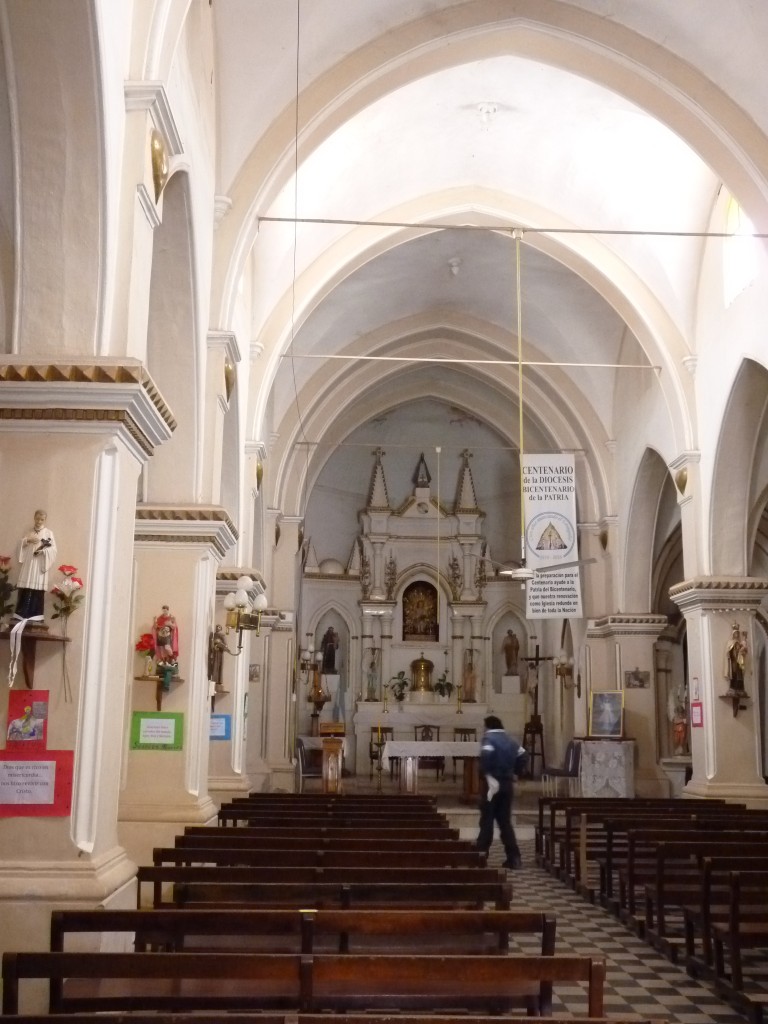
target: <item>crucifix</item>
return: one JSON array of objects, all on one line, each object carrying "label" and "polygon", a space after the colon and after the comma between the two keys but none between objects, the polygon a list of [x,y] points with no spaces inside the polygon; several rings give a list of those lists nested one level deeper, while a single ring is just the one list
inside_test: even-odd
[{"label": "crucifix", "polygon": [[[527,662],[529,668],[528,677],[528,692],[533,691],[533,709],[530,720],[525,724],[523,735],[523,745],[529,753],[529,762],[528,777],[533,779],[535,775],[535,759],[540,757],[542,773],[546,766],[543,731],[543,726],[539,712],[538,698],[539,678],[539,666],[544,662],[553,660],[553,656],[540,656],[540,644],[536,643],[534,657],[524,657],[520,660]],[[535,682],[531,683],[531,676],[535,678]]]}]

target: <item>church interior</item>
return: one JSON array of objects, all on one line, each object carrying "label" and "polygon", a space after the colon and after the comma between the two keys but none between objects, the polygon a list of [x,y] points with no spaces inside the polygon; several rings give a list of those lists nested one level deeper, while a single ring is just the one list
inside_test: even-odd
[{"label": "church interior", "polygon": [[[9,697],[0,706],[0,952],[48,949],[52,910],[137,907],[137,871],[186,829],[214,824],[221,808],[250,794],[431,795],[473,839],[482,787],[476,752],[490,714],[528,749],[531,769],[516,789],[516,820],[526,845],[523,890],[536,906],[547,889],[529,872],[539,796],[740,804],[755,814],[768,810],[768,349],[760,311],[768,300],[768,73],[763,56],[768,8],[748,0],[706,5],[699,0],[353,0],[0,0],[0,465],[5,483],[0,524],[0,669]],[[670,1002],[651,1015],[698,1024],[742,1019],[719,1004],[688,1014]]]}]

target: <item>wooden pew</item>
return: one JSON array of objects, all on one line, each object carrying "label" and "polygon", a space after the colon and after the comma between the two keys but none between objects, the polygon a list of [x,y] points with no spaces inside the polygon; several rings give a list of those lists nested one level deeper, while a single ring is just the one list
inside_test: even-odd
[{"label": "wooden pew", "polygon": [[[728,915],[726,920],[712,920],[711,927],[714,961],[715,987],[718,992],[734,1000],[739,1007],[756,1012],[756,1019],[761,1019],[763,1007],[768,1004],[768,993],[746,993],[742,953],[746,950],[768,947],[768,870],[754,871],[732,871],[729,876]],[[730,974],[726,971],[729,964]]]},{"label": "wooden pew", "polygon": [[703,841],[717,837],[719,842],[743,841],[747,832],[755,839],[768,838],[767,821],[762,818],[751,819],[752,825],[742,818],[727,814],[723,816],[711,814],[694,815],[677,819],[667,818],[662,821],[626,817],[605,819],[601,822],[605,832],[604,854],[596,858],[600,873],[599,901],[604,907],[619,912],[616,897],[620,871],[627,866],[629,859],[633,857],[633,871],[638,874],[643,858],[651,866],[655,859],[655,847],[659,842],[699,838]]},{"label": "wooden pew", "polygon": [[317,806],[286,800],[281,802],[256,800],[248,797],[234,799],[223,804],[220,809],[245,809],[268,816],[285,813],[291,817],[303,818],[308,817],[319,818],[372,817],[376,819],[388,820],[402,817],[406,819],[418,817],[427,821],[445,817],[435,804],[378,804],[374,801],[357,803],[340,803]]},{"label": "wooden pew", "polygon": [[294,1009],[301,1012],[398,1009],[415,1010],[463,1009],[498,1014],[523,1006],[529,1014],[552,1012],[542,1001],[542,985],[586,983],[589,1016],[603,1016],[604,960],[581,957],[360,955],[353,954],[145,953],[46,953],[7,953],[3,955],[3,1014],[19,1013],[20,982],[33,979],[62,982],[53,991],[49,1012],[183,1010]]},{"label": "wooden pew", "polygon": [[288,845],[293,849],[328,850],[366,850],[374,849],[399,853],[420,853],[428,857],[431,852],[446,848],[457,850],[475,850],[475,841],[459,839],[456,830],[450,830],[448,834],[440,833],[437,837],[429,838],[410,837],[406,838],[391,838],[388,831],[382,831],[376,836],[361,837],[360,831],[344,830],[342,834],[308,835],[297,835],[289,829],[275,830],[254,829],[243,827],[235,829],[212,826],[187,826],[183,835],[176,836],[175,845],[181,847],[200,845],[216,845],[232,847],[245,846],[261,849],[280,849]]},{"label": "wooden pew", "polygon": [[699,875],[699,885],[689,901],[682,906],[685,938],[685,966],[692,978],[701,975],[712,977],[714,973],[711,926],[713,922],[727,920],[730,910],[730,876],[732,871],[746,872],[768,870],[768,852],[760,851],[760,855],[748,855],[751,847],[725,857],[706,857],[702,859]]},{"label": "wooden pew", "polygon": [[[692,828],[709,829],[726,828],[730,822],[733,828],[741,828],[743,816],[749,813],[745,810],[715,806],[708,807],[703,800],[690,809],[681,805],[685,802],[678,801],[677,808],[666,808],[661,814],[638,810],[633,813],[626,809],[617,814],[609,814],[599,809],[589,810],[578,816],[578,830],[566,830],[561,857],[565,872],[574,888],[589,898],[607,905],[615,898],[614,880],[617,871],[626,861],[628,850],[628,832],[646,830],[687,831]],[[590,881],[590,862],[598,869],[599,879],[596,889]],[[571,810],[566,816],[572,821],[576,814]],[[763,829],[768,823],[763,819]]]},{"label": "wooden pew", "polygon": [[[538,821],[535,827],[535,849],[537,863],[554,872],[559,871],[559,860],[557,856],[557,849],[568,828],[573,828],[574,820],[569,818],[569,811],[577,820],[579,815],[590,810],[601,812],[619,812],[624,809],[635,815],[642,811],[660,813],[682,807],[683,801],[676,798],[596,798],[574,797],[540,797],[538,807]],[[728,806],[724,800],[716,799],[706,801],[708,806]]]},{"label": "wooden pew", "polygon": [[51,916],[50,951],[67,952],[67,939],[73,935],[119,933],[132,935],[136,951],[145,952],[151,948],[168,951],[209,951],[213,948],[240,951],[313,953],[329,951],[348,952],[373,944],[378,951],[395,952],[414,945],[423,952],[464,952],[507,952],[511,936],[540,935],[540,955],[555,954],[556,922],[553,916],[534,911],[506,910],[422,910],[391,908],[387,909],[316,910],[275,909],[215,910],[186,909],[156,910],[76,910],[54,911]]},{"label": "wooden pew", "polygon": [[436,881],[426,882],[378,882],[338,883],[187,883],[174,885],[173,906],[185,907],[233,908],[256,904],[267,907],[289,906],[350,908],[358,906],[383,907],[402,905],[425,908],[433,906],[480,907],[489,904],[500,910],[511,909],[512,887],[508,882],[497,881],[454,883]]},{"label": "wooden pew", "polygon": [[[424,1014],[406,1012],[397,1014],[387,1013],[344,1014],[343,1024],[499,1024],[499,1015],[487,1016],[477,1014],[446,1015],[442,1013]],[[226,1024],[329,1024],[328,1014],[274,1013],[256,1011],[252,1013],[227,1012]],[[0,1015],[0,1024],[105,1024],[104,1016],[96,1013]],[[107,1024],[201,1024],[200,1015],[192,1013],[156,1012],[150,1013],[132,1012],[126,1015],[118,1012],[110,1016]],[[669,1024],[667,1020],[656,1018],[652,1019],[618,1015],[609,1017],[577,1017],[578,1024]],[[530,1024],[530,1016],[504,1015],[503,1024]],[[536,1017],[537,1024],[563,1024],[564,1018]]]},{"label": "wooden pew", "polygon": [[163,904],[163,886],[187,886],[195,883],[237,885],[252,884],[273,884],[302,885],[308,888],[317,884],[332,886],[378,883],[392,885],[403,884],[446,883],[454,886],[475,883],[503,883],[507,880],[503,870],[484,867],[405,867],[401,866],[305,867],[262,866],[174,865],[140,866],[137,871],[137,896],[139,908],[143,903],[143,886],[148,884],[153,886],[153,905],[157,907]]},{"label": "wooden pew", "polygon": [[[447,819],[425,824],[418,820],[405,824],[401,822],[396,826],[389,824],[379,828],[374,826],[363,826],[357,821],[335,821],[331,824],[299,825],[291,827],[285,816],[258,819],[258,823],[254,825],[254,819],[250,818],[247,810],[241,811],[230,809],[219,812],[218,816],[221,827],[249,828],[252,834],[260,831],[265,834],[314,838],[326,835],[330,837],[353,833],[360,838],[371,839],[381,838],[385,833],[391,839],[408,839],[459,838],[458,829],[451,828]],[[239,822],[246,823],[238,826]]]},{"label": "wooden pew", "polygon": [[[712,837],[703,839],[694,837],[676,842],[663,842],[657,847],[655,868],[652,880],[645,884],[645,936],[650,943],[673,959],[688,942],[686,935],[689,926],[686,922],[684,908],[697,899],[706,899],[708,908],[718,891],[722,892],[724,887],[722,878],[718,887],[716,879],[711,878],[711,864],[717,863],[720,874],[724,875],[729,864],[733,868],[746,861],[756,870],[762,866],[768,869],[768,851],[764,840],[758,839],[753,843],[746,834],[740,842],[722,841],[716,832]],[[670,935],[670,918],[673,913],[679,921],[678,935]],[[705,862],[709,865],[710,877],[705,886],[703,875]]]},{"label": "wooden pew", "polygon": [[[201,844],[154,848],[152,860],[155,866],[178,864],[198,864],[269,866],[278,864],[284,867],[295,866],[323,868],[364,866],[391,869],[393,862],[393,855],[391,851],[374,848],[359,850],[266,849],[248,846],[205,845]],[[477,849],[455,849],[446,844],[426,853],[424,857],[419,852],[414,856],[407,853],[408,860],[424,861],[436,867],[480,867],[485,865],[485,859]]]}]

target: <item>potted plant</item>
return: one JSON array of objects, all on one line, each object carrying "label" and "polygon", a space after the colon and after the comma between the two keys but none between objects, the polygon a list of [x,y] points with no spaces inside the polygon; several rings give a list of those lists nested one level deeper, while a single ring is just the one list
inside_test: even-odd
[{"label": "potted plant", "polygon": [[397,674],[390,679],[387,685],[398,704],[404,701],[406,691],[411,687],[405,676],[405,670],[400,670]]},{"label": "potted plant", "polygon": [[449,699],[454,689],[454,684],[449,680],[447,671],[444,671],[438,678],[434,684],[434,691],[442,698]]}]

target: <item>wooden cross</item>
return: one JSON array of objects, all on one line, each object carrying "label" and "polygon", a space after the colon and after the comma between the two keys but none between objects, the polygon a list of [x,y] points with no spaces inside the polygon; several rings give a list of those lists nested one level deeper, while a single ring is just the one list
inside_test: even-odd
[{"label": "wooden cross", "polygon": [[541,727],[541,722],[538,710],[538,670],[541,663],[553,660],[553,656],[541,656],[538,642],[535,647],[535,655],[532,657],[523,657],[522,660],[528,663],[530,668],[534,669],[536,676],[536,686],[534,690],[533,701],[533,711],[529,725],[535,730],[540,731]]}]

